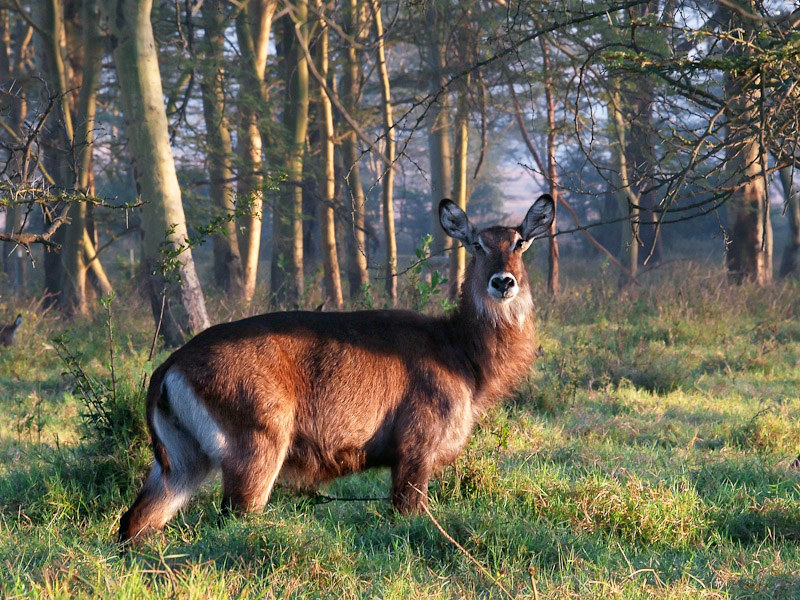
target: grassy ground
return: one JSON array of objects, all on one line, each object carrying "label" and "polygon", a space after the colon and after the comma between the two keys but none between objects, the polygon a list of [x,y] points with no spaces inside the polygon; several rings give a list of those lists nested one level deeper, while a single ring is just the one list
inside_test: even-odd
[{"label": "grassy ground", "polygon": [[[151,335],[148,316],[117,301],[113,308],[115,384],[110,383],[108,332],[102,318],[70,324],[67,347],[90,378],[82,390],[55,352],[64,324],[30,304],[17,346],[0,353],[0,597],[206,598],[210,597],[449,598],[800,598],[800,475],[789,467],[800,437],[800,286],[783,282],[764,290],[728,287],[720,273],[679,262],[644,277],[646,285],[620,294],[614,273],[593,265],[593,278],[568,277],[562,297],[555,302],[538,295],[542,357],[512,401],[485,416],[462,457],[432,484],[431,514],[466,553],[446,538],[429,517],[399,518],[384,501],[322,503],[278,489],[264,513],[242,519],[219,521],[219,484],[211,484],[160,534],[133,552],[120,554],[113,541],[119,517],[135,496],[149,460],[142,424],[141,387]],[[377,470],[338,481],[325,491],[331,496],[386,497],[389,474]],[[84,398],[106,398],[107,416],[92,423]],[[16,314],[11,306],[0,306],[0,314]]]}]

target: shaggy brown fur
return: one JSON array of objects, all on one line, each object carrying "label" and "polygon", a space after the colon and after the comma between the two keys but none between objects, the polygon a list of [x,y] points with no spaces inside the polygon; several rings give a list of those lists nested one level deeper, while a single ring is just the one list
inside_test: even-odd
[{"label": "shaggy brown fur", "polygon": [[147,415],[156,462],[137,500],[121,520],[119,538],[123,543],[164,525],[214,468],[222,469],[224,505],[241,510],[259,510],[266,503],[276,477],[304,489],[352,472],[381,465],[392,469],[392,503],[402,513],[419,512],[425,503],[430,474],[457,458],[467,441],[477,415],[510,393],[526,374],[535,354],[533,306],[522,254],[534,236],[547,230],[552,219],[552,200],[547,196],[538,201],[519,228],[494,227],[475,234],[464,213],[447,200],[441,206],[443,228],[477,254],[467,270],[459,307],[451,317],[434,318],[407,311],[368,311],[344,313],[292,312],[267,314],[207,329],[174,353],[153,373],[147,397]]}]

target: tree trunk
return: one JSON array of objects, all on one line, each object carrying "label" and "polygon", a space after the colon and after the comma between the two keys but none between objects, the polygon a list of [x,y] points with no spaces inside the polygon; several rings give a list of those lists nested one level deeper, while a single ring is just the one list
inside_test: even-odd
[{"label": "tree trunk", "polygon": [[766,181],[766,150],[761,147],[757,132],[752,132],[752,122],[758,122],[758,106],[760,98],[758,83],[752,83],[745,90],[740,76],[732,75],[727,78],[725,86],[728,121],[726,136],[727,157],[725,166],[726,180],[739,187],[733,193],[727,204],[730,241],[727,251],[727,266],[731,279],[737,283],[748,280],[764,286],[772,280],[772,229],[770,220]]},{"label": "tree trunk", "polygon": [[[455,147],[454,168],[455,174],[453,190],[453,200],[461,209],[466,211],[468,196],[468,117],[467,92],[470,82],[470,76],[466,75],[462,80],[458,96],[458,106],[455,121]],[[466,252],[462,245],[455,245],[450,255],[449,294],[451,300],[457,300],[463,280],[466,266]],[[435,204],[438,210],[438,203]]]},{"label": "tree trunk", "polygon": [[786,167],[780,170],[780,176],[783,188],[790,231],[783,254],[780,269],[780,278],[800,273],[800,193],[793,184],[793,167]]},{"label": "tree trunk", "polygon": [[[660,201],[654,186],[654,171],[656,163],[655,150],[656,127],[653,121],[653,105],[655,97],[655,87],[651,74],[629,74],[620,86],[621,96],[621,107],[625,116],[628,132],[625,147],[628,183],[634,196],[638,198],[639,211],[638,240],[641,250],[637,252],[640,264],[648,263],[657,264],[663,259],[663,245],[661,241],[662,230],[658,226],[659,215],[654,210]],[[633,18],[643,21],[658,13],[659,3],[652,0],[631,9]],[[652,43],[650,36],[661,35],[648,26],[643,26],[638,31],[638,35]],[[671,11],[665,8],[662,20],[669,23]]]},{"label": "tree trunk", "polygon": [[[322,173],[319,186],[322,198],[319,203],[318,214],[321,235],[323,267],[326,296],[337,310],[343,306],[343,298],[337,251],[334,206],[335,192],[335,154],[333,114],[330,100],[320,85],[318,95],[320,138],[322,149]],[[329,30],[327,25],[321,18],[320,23],[321,30],[317,42],[317,54],[318,70],[323,80],[327,80],[329,68]],[[321,0],[316,0],[317,11],[321,13],[323,8]]]},{"label": "tree trunk", "polygon": [[[82,31],[81,42],[83,51],[82,78],[77,111],[76,128],[73,146],[77,154],[76,179],[78,191],[88,194],[91,180],[92,156],[96,108],[96,97],[103,51],[101,34],[99,28],[99,8],[97,0],[85,0],[82,9]],[[88,314],[86,282],[87,278],[87,267],[85,257],[88,250],[86,246],[87,205],[83,203],[76,203],[70,209],[71,222],[68,227],[62,260],[64,268],[62,285],[64,297],[63,302],[68,311],[78,314]]]},{"label": "tree trunk", "polygon": [[84,260],[86,267],[91,273],[93,277],[93,283],[98,294],[103,297],[107,296],[113,292],[113,288],[96,253],[95,245],[87,230],[84,228],[84,239],[83,246],[85,251]]},{"label": "tree trunk", "polygon": [[543,35],[540,40],[543,59],[543,74],[548,126],[547,143],[547,162],[549,191],[554,201],[554,216],[549,231],[551,236],[548,241],[549,256],[548,265],[548,291],[554,298],[559,292],[559,252],[558,241],[555,236],[557,224],[558,206],[558,176],[556,166],[556,147],[555,143],[556,133],[554,87],[550,61],[549,46],[546,39]]},{"label": "tree trunk", "polygon": [[[8,10],[3,9],[0,14],[0,85],[10,86],[12,81],[16,82],[14,95],[3,102],[8,111],[8,123],[13,133],[8,133],[9,148],[17,146],[23,135],[22,131],[27,105],[25,98],[25,86],[20,84],[24,78],[22,68],[24,49],[33,32],[30,26],[18,30],[22,35],[12,35],[10,19]],[[22,247],[18,247],[12,252],[3,252],[5,271],[11,291],[20,292],[26,288],[29,263]],[[6,219],[5,234],[22,233],[24,218],[24,205],[14,204],[6,208]],[[10,178],[18,184],[25,175],[21,172],[23,156],[7,156],[11,167]],[[7,131],[0,133],[5,140]],[[13,54],[16,63],[10,62]]]},{"label": "tree trunk", "polygon": [[[347,272],[350,296],[355,297],[369,285],[369,279],[366,250],[365,198],[360,174],[359,157],[356,132],[351,129],[343,137],[342,146],[348,199],[345,203],[351,216],[351,230],[347,232],[348,267]],[[360,83],[359,81],[360,69],[356,47],[352,44],[348,44],[345,51],[345,61],[342,82],[343,107],[351,115],[355,115]],[[357,0],[346,0],[344,8],[345,30],[352,37],[358,38],[360,12]]]},{"label": "tree trunk", "polygon": [[[35,44],[37,69],[43,74],[50,92],[58,95],[57,108],[50,116],[41,136],[40,144],[41,150],[40,159],[54,179],[54,184],[63,189],[69,189],[72,183],[67,162],[68,148],[73,142],[73,132],[70,104],[70,96],[67,92],[66,71],[62,53],[64,31],[63,10],[60,0],[45,0],[35,6],[34,17],[39,23]],[[44,261],[44,291],[47,304],[60,304],[63,299],[62,292],[63,255],[77,253],[76,247],[65,247],[65,235],[70,226],[68,225],[59,229],[53,238],[55,242],[62,245],[62,255],[51,252],[45,252]],[[52,215],[45,214],[45,226],[50,226]]]},{"label": "tree trunk", "polygon": [[613,78],[611,83],[609,111],[613,116],[613,122],[616,138],[613,145],[616,146],[616,180],[615,185],[619,206],[619,216],[628,218],[622,222],[622,241],[620,251],[620,261],[627,270],[621,273],[619,282],[621,286],[631,283],[638,276],[638,256],[639,252],[638,237],[639,215],[639,199],[635,194],[630,184],[626,150],[626,141],[629,134],[627,121],[622,107],[622,97],[620,91],[621,83],[618,78]]},{"label": "tree trunk", "polygon": [[[182,342],[184,321],[181,309],[185,310],[185,322],[191,335],[209,327],[202,290],[196,273],[191,251],[187,244],[187,227],[170,143],[156,48],[150,17],[153,0],[105,0],[111,34],[111,45],[120,87],[125,126],[138,197],[148,199],[142,210],[142,267],[149,283],[148,290],[154,317],[158,320],[161,313],[162,294],[167,294],[161,330],[169,344]],[[170,290],[172,282],[176,282],[181,299],[173,305]]]},{"label": "tree trunk", "polygon": [[431,234],[433,238],[430,250],[435,254],[440,253],[451,246],[451,240],[444,233],[439,223],[438,207],[441,200],[451,196],[451,168],[452,154],[450,142],[450,131],[448,97],[447,93],[442,91],[446,82],[444,70],[446,65],[445,46],[442,33],[441,17],[433,4],[426,12],[426,23],[430,42],[428,47],[429,93],[432,97],[439,97],[430,104],[428,111],[430,121],[428,137],[432,207],[431,218]]},{"label": "tree trunk", "polygon": [[270,0],[259,0],[244,3],[236,21],[237,38],[242,56],[241,89],[239,95],[239,110],[241,118],[237,147],[240,164],[240,171],[237,185],[238,203],[247,207],[247,215],[238,220],[239,244],[244,274],[244,298],[247,303],[252,301],[257,283],[263,215],[262,137],[259,125],[259,118],[265,106],[266,96],[264,74],[270,30],[276,3]]},{"label": "tree trunk", "polygon": [[226,218],[221,230],[213,234],[214,280],[217,286],[236,300],[245,297],[245,285],[243,269],[236,229],[234,200],[231,137],[224,111],[225,101],[225,81],[224,32],[227,22],[223,13],[223,4],[218,0],[207,0],[202,9],[202,21],[205,32],[205,60],[202,66],[202,79],[201,86],[208,152],[208,163],[211,200],[219,215]]},{"label": "tree trunk", "polygon": [[394,307],[397,303],[397,249],[395,229],[393,192],[394,186],[395,138],[393,115],[391,103],[390,82],[386,61],[383,24],[379,0],[370,0],[375,27],[376,37],[376,47],[381,86],[382,107],[385,135],[385,156],[391,166],[385,168],[382,180],[383,212],[385,247],[385,271],[386,283],[385,288],[389,302]]},{"label": "tree trunk", "polygon": [[303,254],[303,163],[308,125],[308,66],[303,48],[308,42],[308,6],[306,0],[298,0],[294,6],[294,15],[285,17],[286,75],[288,91],[284,113],[284,124],[289,137],[289,146],[285,166],[287,177],[280,199],[273,212],[272,294],[275,302],[296,305],[303,293],[304,283]]}]

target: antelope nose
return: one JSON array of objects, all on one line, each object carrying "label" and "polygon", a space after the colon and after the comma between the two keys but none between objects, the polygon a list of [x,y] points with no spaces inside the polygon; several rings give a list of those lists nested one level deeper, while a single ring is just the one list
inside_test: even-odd
[{"label": "antelope nose", "polygon": [[505,273],[501,274],[495,275],[490,279],[490,286],[496,290],[502,295],[505,296],[515,288],[517,284],[516,280],[512,275]]}]

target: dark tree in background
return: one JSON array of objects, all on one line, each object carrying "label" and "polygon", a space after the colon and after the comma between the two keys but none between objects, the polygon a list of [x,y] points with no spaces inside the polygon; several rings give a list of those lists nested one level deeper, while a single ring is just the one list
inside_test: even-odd
[{"label": "dark tree in background", "polygon": [[[679,236],[704,236],[717,231],[732,283],[770,284],[775,254],[781,277],[798,273],[800,208],[794,175],[800,131],[798,13],[783,5],[744,0],[492,3],[431,0],[423,4],[369,0],[204,2],[200,5],[148,0],[0,0],[0,208],[4,290],[19,294],[46,293],[68,316],[93,311],[92,294],[104,295],[130,278],[131,258],[140,267],[136,285],[147,298],[164,337],[173,343],[208,326],[204,296],[210,292],[235,314],[262,312],[272,306],[394,305],[402,301],[406,265],[427,247],[436,255],[428,265],[447,274],[454,297],[467,260],[462,248],[449,249],[434,212],[441,197],[497,212],[523,186],[513,178],[527,176],[532,195],[547,191],[557,199],[560,216],[551,234],[568,229],[614,265],[623,286],[680,247]],[[578,243],[559,234],[549,240],[549,290],[557,295],[563,274],[558,263]],[[773,249],[773,222],[789,232],[785,247]],[[782,211],[770,210],[770,193],[783,199]],[[124,216],[110,207],[133,206]]]}]

